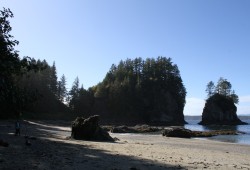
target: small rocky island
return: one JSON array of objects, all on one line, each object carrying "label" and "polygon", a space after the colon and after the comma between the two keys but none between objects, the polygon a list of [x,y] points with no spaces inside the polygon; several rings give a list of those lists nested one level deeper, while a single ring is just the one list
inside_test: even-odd
[{"label": "small rocky island", "polygon": [[219,94],[216,94],[214,95],[206,101],[205,107],[204,107],[202,115],[202,121],[198,124],[205,125],[214,125],[212,124],[221,125],[243,125],[248,123],[246,123],[241,121],[238,117],[236,113],[237,112],[237,108],[234,103],[231,99],[226,97]]},{"label": "small rocky island", "polygon": [[214,86],[213,82],[209,82],[207,86],[208,98],[206,101],[205,107],[204,107],[202,115],[202,121],[198,124],[205,125],[244,125],[248,123],[243,122],[238,118],[237,113],[237,108],[235,104],[237,104],[239,100],[238,101],[238,96],[233,92],[235,91],[231,91],[231,84],[226,79],[220,78],[216,87]]}]

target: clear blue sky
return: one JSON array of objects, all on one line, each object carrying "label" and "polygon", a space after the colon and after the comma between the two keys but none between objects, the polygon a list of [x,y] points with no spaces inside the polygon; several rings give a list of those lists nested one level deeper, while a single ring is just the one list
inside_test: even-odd
[{"label": "clear blue sky", "polygon": [[250,0],[139,0],[34,0],[1,0],[0,7],[10,8],[15,16],[10,22],[13,28],[12,35],[21,42],[18,48],[21,56],[29,56],[38,59],[46,59],[51,66],[55,60],[59,77],[65,73],[69,88],[77,75],[85,88],[95,85],[102,80],[113,63],[117,65],[120,60],[139,57],[143,58],[160,56],[171,57],[174,63],[178,65],[185,86],[187,90],[187,104],[185,110],[185,115],[201,115],[204,104],[206,84],[211,80],[215,82],[221,77],[228,79],[239,96],[238,114],[250,114],[250,9]]}]

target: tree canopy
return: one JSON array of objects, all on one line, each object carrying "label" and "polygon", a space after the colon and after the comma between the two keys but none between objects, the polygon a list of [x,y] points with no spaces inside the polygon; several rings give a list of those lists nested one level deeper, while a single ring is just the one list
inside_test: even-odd
[{"label": "tree canopy", "polygon": [[[129,59],[122,61],[117,65],[113,64],[103,81],[96,86],[92,88],[95,98],[100,101],[104,102],[107,107],[102,109],[104,111],[115,117],[119,118],[123,117],[139,119],[146,121],[146,122],[151,121],[156,117],[160,117],[163,113],[176,120],[181,120],[183,116],[183,110],[185,103],[186,90],[183,84],[177,65],[172,63],[171,58],[159,57],[157,59],[151,58],[144,60],[137,58],[133,60]],[[179,108],[173,111],[174,107]]]},{"label": "tree canopy", "polygon": [[22,101],[25,97],[24,91],[17,86],[18,77],[28,71],[37,67],[32,63],[32,60],[28,57],[21,59],[19,57],[18,51],[15,50],[15,46],[19,43],[10,33],[12,29],[10,25],[9,19],[14,16],[12,12],[8,9],[3,8],[0,12],[0,103],[1,113],[8,111],[12,112],[16,112],[21,109],[22,105]]},{"label": "tree canopy", "polygon": [[[52,67],[45,61],[36,60],[32,58],[28,57],[20,58],[18,51],[15,50],[15,46],[19,43],[10,33],[12,29],[9,19],[15,16],[13,14],[9,9],[2,8],[4,9],[0,11],[0,118],[6,118],[10,117],[19,116],[21,112],[48,112],[52,112],[60,108],[64,111],[67,111],[63,105],[59,103],[56,97],[58,93],[58,86],[55,63],[54,62]],[[62,96],[59,97],[62,99]]]},{"label": "tree canopy", "polygon": [[238,96],[236,95],[234,90],[232,90],[232,86],[230,82],[228,80],[221,77],[220,77],[218,81],[216,86],[215,87],[214,82],[210,81],[207,85],[206,91],[208,95],[208,98],[210,98],[216,94],[218,94],[228,98],[232,100],[236,104],[238,104],[239,100]]}]

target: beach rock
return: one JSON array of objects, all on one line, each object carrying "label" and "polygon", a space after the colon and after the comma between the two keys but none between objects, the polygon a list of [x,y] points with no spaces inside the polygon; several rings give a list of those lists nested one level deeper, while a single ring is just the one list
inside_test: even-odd
[{"label": "beach rock", "polygon": [[192,131],[188,129],[182,128],[174,128],[176,127],[172,128],[164,129],[164,131],[162,133],[163,136],[170,137],[190,138],[193,137],[210,137],[220,135],[233,135],[244,134],[246,133],[234,130],[221,130],[203,131]]},{"label": "beach rock", "polygon": [[118,127],[113,127],[111,130],[112,133],[137,133],[135,132],[137,131],[132,128],[130,128],[126,126],[116,126]]},{"label": "beach rock", "polygon": [[113,126],[101,126],[102,129],[108,132],[110,132],[112,130]]},{"label": "beach rock", "polygon": [[223,96],[219,94],[215,94],[207,100],[205,106],[203,110],[202,117],[202,121],[198,124],[205,125],[243,125],[248,123],[246,123],[241,121],[237,116],[236,111],[237,113],[237,108],[234,103],[230,98]]},{"label": "beach rock", "polygon": [[75,121],[72,122],[72,130],[71,137],[75,139],[81,140],[85,140],[104,141],[114,141],[114,139],[110,136],[108,132],[102,129],[99,125],[99,115],[95,115],[86,119],[82,117],[77,117]]},{"label": "beach rock", "polygon": [[214,130],[210,131],[192,131],[192,137],[210,137],[220,135],[232,135],[247,134],[244,132],[242,132],[234,130]]},{"label": "beach rock", "polygon": [[162,128],[153,127],[145,124],[143,125],[137,125],[133,128],[139,133],[144,133],[157,132],[162,130]]},{"label": "beach rock", "polygon": [[191,138],[193,134],[192,131],[184,128],[167,128],[169,129],[165,129],[162,133],[163,136],[169,137],[173,137],[186,138]]},{"label": "beach rock", "polygon": [[147,125],[137,125],[132,127],[124,126],[120,126],[112,127],[111,130],[112,133],[145,133],[156,132],[161,130],[160,128],[154,127]]}]

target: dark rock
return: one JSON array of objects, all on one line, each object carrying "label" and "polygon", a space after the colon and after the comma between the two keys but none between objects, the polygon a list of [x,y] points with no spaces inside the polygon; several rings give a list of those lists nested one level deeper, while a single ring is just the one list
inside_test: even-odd
[{"label": "dark rock", "polygon": [[132,128],[125,126],[116,126],[118,127],[113,127],[111,130],[112,133],[137,133],[135,132],[137,131]]},{"label": "dark rock", "polygon": [[9,143],[5,142],[4,141],[0,139],[0,146],[7,147],[9,146]]},{"label": "dark rock", "polygon": [[155,103],[155,107],[161,108],[162,109],[152,111],[150,114],[149,120],[148,124],[156,126],[181,126],[188,123],[184,120],[183,108],[184,108],[176,98],[171,92],[167,91],[161,93],[162,98],[161,101],[164,101],[164,104],[159,102],[160,103]]},{"label": "dark rock", "polygon": [[243,125],[248,123],[246,123],[241,121],[237,116],[236,111],[237,113],[237,108],[234,103],[230,98],[223,96],[219,94],[215,94],[207,100],[205,106],[203,110],[202,117],[202,121],[198,124],[205,125]]},{"label": "dark rock", "polygon": [[102,129],[108,132],[110,132],[111,131],[113,127],[111,126],[101,126]]},{"label": "dark rock", "polygon": [[113,133],[145,133],[156,132],[162,130],[162,129],[156,127],[152,127],[148,125],[137,125],[133,127],[123,126],[117,126],[112,128],[111,131]]},{"label": "dark rock", "polygon": [[210,137],[220,135],[232,135],[245,134],[245,132],[242,132],[234,130],[214,130],[210,131],[192,131],[192,137]]},{"label": "dark rock", "polygon": [[168,128],[170,129],[165,129],[162,133],[163,136],[169,137],[173,137],[186,138],[191,138],[193,134],[192,135],[192,131],[184,128]]},{"label": "dark rock", "polygon": [[85,140],[104,141],[114,141],[114,139],[110,136],[108,132],[102,129],[99,125],[99,115],[95,115],[86,119],[82,117],[77,117],[75,121],[73,121],[72,126],[72,130],[71,137],[75,139]]},{"label": "dark rock", "polygon": [[154,127],[144,124],[146,125],[137,125],[133,128],[139,133],[144,133],[157,132],[163,130],[160,128]]},{"label": "dark rock", "polygon": [[165,129],[162,133],[163,136],[170,137],[190,138],[193,137],[210,137],[220,135],[233,135],[244,134],[246,133],[234,130],[221,130],[203,131],[193,131],[183,128],[167,128],[169,129]]}]

